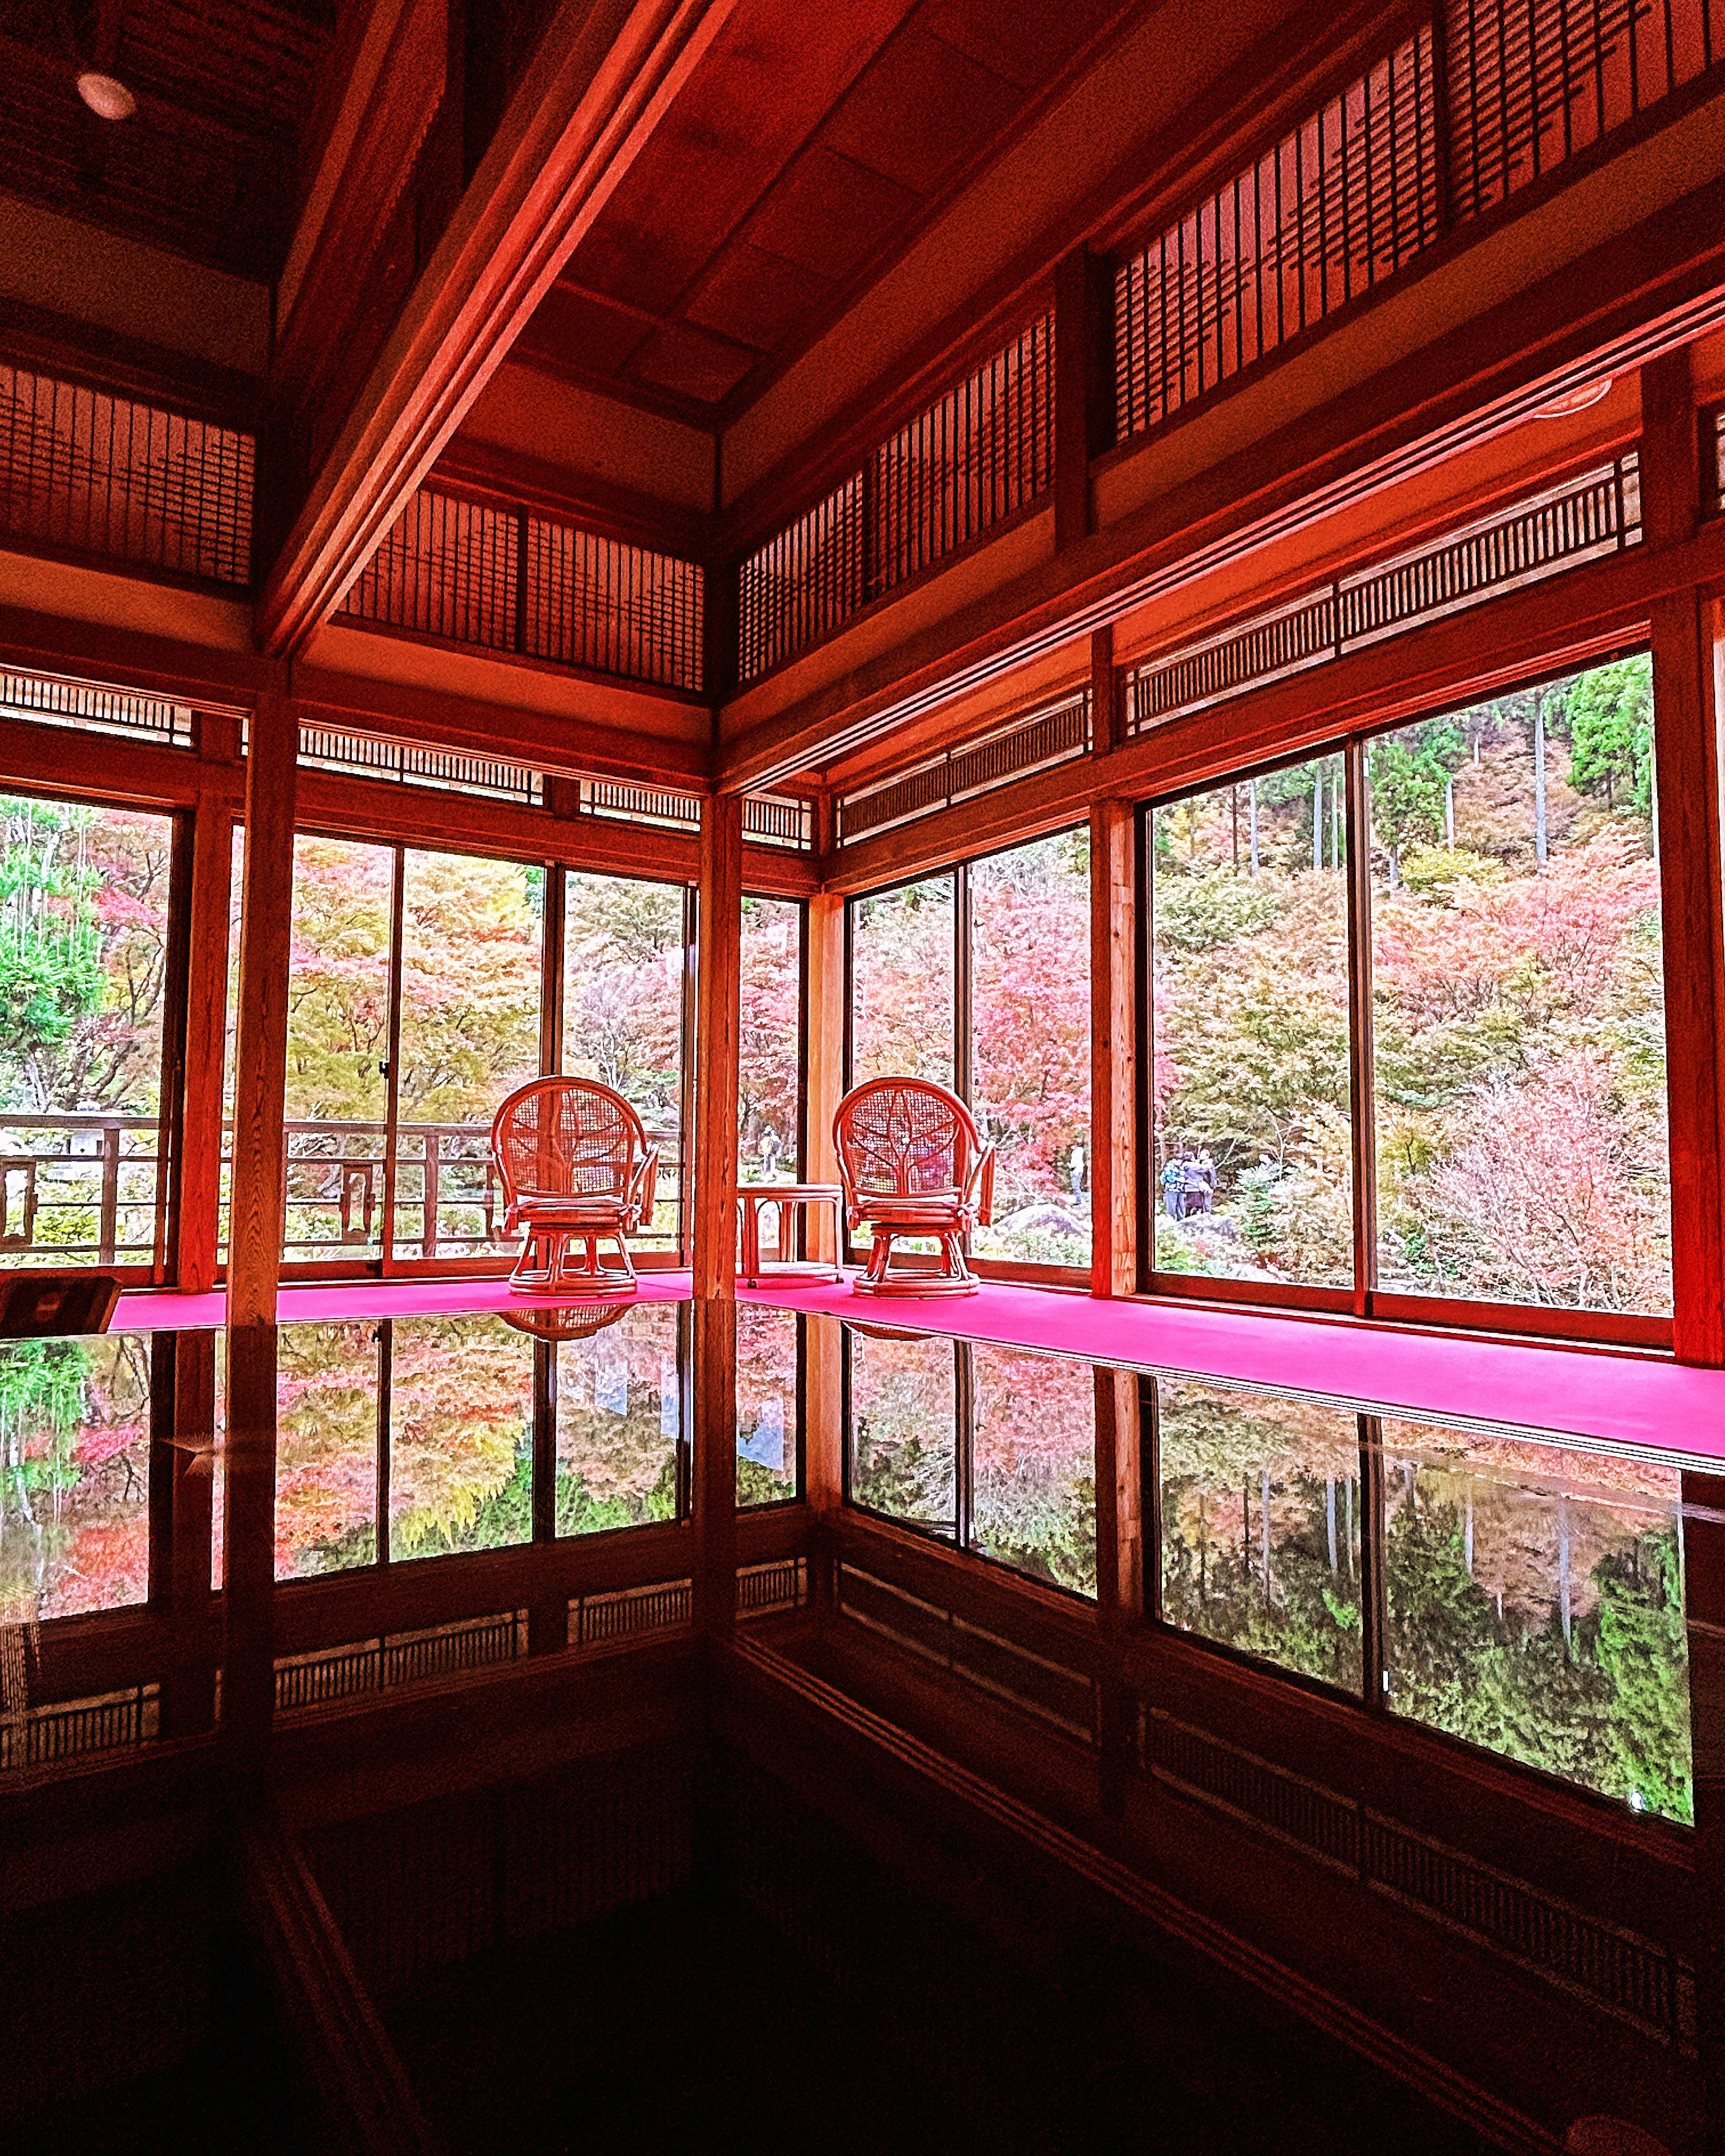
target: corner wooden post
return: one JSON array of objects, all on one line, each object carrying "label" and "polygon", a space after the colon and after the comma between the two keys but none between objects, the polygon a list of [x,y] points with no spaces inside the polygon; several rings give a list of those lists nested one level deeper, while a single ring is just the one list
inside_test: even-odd
[{"label": "corner wooden post", "polygon": [[728,793],[706,802],[701,831],[698,920],[698,1015],[692,1321],[695,1462],[695,1622],[709,1635],[725,1633],[734,1621],[736,1548],[736,1186],[740,1028],[740,953],[742,901],[742,796]]},{"label": "corner wooden post", "polygon": [[1715,2119],[1725,2115],[1725,1476],[1684,1472],[1682,1477],[1684,1562],[1695,1810],[1695,1918],[1692,1935],[1697,1947],[1697,2046]]},{"label": "corner wooden post", "polygon": [[213,1484],[212,1450],[215,1415],[215,1335],[208,1332],[182,1332],[172,1336],[174,1443],[171,1448],[171,1619],[174,1644],[171,1678],[163,1691],[162,1718],[165,1734],[178,1737],[208,1729],[213,1718],[215,1672],[219,1646],[212,1631],[211,1562]]},{"label": "corner wooden post", "polygon": [[[806,1144],[805,1176],[809,1182],[836,1183],[839,1177],[832,1121],[843,1093],[845,1017],[845,903],[840,895],[823,891],[809,900],[807,912],[807,1016],[804,1081]],[[810,1547],[810,1603],[818,1617],[830,1614],[834,1601],[837,1517],[843,1494],[842,1327],[835,1319],[810,1315],[804,1330],[804,1493],[814,1522]],[[823,1210],[810,1229],[808,1255],[837,1263],[841,1254]]]},{"label": "corner wooden post", "polygon": [[[1095,1465],[1097,1607],[1099,1627],[1107,1639],[1117,1639],[1138,1627],[1144,1611],[1143,1480],[1140,1381],[1136,1373],[1097,1368],[1095,1372]],[[1104,1805],[1117,1815],[1136,1748],[1135,1707],[1131,1692],[1109,1672],[1101,1678],[1100,1737]]]},{"label": "corner wooden post", "polygon": [[[1686,590],[1656,599],[1650,617],[1656,711],[1655,734],[1667,1055],[1675,1353],[1682,1363],[1725,1364],[1725,1183],[1720,998],[1725,993],[1725,936],[1722,936],[1719,746],[1716,644],[1717,608]],[[1700,510],[1699,438],[1686,350],[1643,368],[1642,490],[1644,541],[1649,547],[1678,545],[1694,536]]]},{"label": "corner wooden post", "polygon": [[218,1240],[229,914],[232,868],[232,828],[227,804],[208,788],[195,809],[190,904],[190,950],[182,1102],[177,1284],[187,1292],[206,1292],[216,1286]]},{"label": "corner wooden post", "polygon": [[[804,1078],[806,1142],[805,1178],[811,1183],[835,1183],[839,1181],[838,1159],[833,1137],[833,1120],[843,1094],[845,1008],[845,902],[838,894],[822,891],[809,900],[807,912],[807,1013]],[[809,1223],[809,1255],[837,1263],[839,1253],[833,1245],[831,1228],[823,1209]]]},{"label": "corner wooden post", "polygon": [[252,718],[248,768],[228,1291],[228,1405],[224,1544],[223,1723],[242,1762],[256,1763],[267,1745],[274,1701],[274,1512],[276,1432],[276,1312],[285,1197],[283,1137],[298,728],[287,694],[277,690],[261,697]]},{"label": "corner wooden post", "polygon": [[1111,273],[1106,263],[1081,245],[1056,264],[1055,280],[1055,542],[1057,552],[1083,540],[1091,527],[1089,462],[1112,440]]},{"label": "corner wooden post", "polygon": [[1137,937],[1136,811],[1128,802],[1105,800],[1095,804],[1091,817],[1092,1054],[1092,1295],[1118,1296],[1135,1292],[1139,1282],[1137,1162],[1136,963]]}]

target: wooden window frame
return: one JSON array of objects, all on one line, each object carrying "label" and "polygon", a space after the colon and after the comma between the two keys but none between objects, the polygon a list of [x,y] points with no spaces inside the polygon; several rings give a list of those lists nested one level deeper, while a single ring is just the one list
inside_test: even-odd
[{"label": "wooden window frame", "polygon": [[[855,910],[858,905],[915,885],[951,878],[953,885],[952,1060],[955,1091],[968,1108],[973,1108],[974,1014],[973,983],[973,924],[970,871],[981,863],[1048,839],[1091,831],[1087,819],[1081,817],[1057,825],[845,896],[843,1082],[846,1092],[855,1085]],[[968,1235],[963,1240],[968,1261],[978,1277],[1044,1286],[1089,1289],[1091,1276],[1090,1260],[1070,1266],[972,1255]],[[845,1264],[861,1263],[846,1224],[841,1229]],[[1088,1150],[1093,1163],[1095,1135],[1092,1125]],[[1092,974],[1089,988],[1093,1004],[1096,988]],[[1088,942],[1084,946],[1085,965],[1089,968]]]},{"label": "wooden window frame", "polygon": [[[1143,875],[1137,995],[1146,1056],[1138,1111],[1140,1159],[1146,1164],[1138,1196],[1143,1290],[1148,1296],[1476,1333],[1505,1334],[1604,1348],[1671,1352],[1679,1322],[1676,1313],[1663,1316],[1389,1291],[1377,1286],[1376,1149],[1366,749],[1372,742],[1456,709],[1458,700],[1452,691],[1390,720],[1360,724],[1270,759],[1254,760],[1142,800],[1137,812]],[[1158,809],[1332,754],[1343,757],[1345,771],[1349,1001],[1350,1143],[1354,1245],[1352,1286],[1214,1279],[1161,1270],[1155,1266],[1154,1133],[1150,1081],[1155,1044],[1152,979],[1154,961],[1153,819]],[[1548,658],[1494,686],[1497,696],[1546,684],[1578,668]],[[1690,956],[1661,935],[1661,970],[1669,1051],[1670,1014],[1679,1006],[1672,988]],[[1644,629],[1586,656],[1581,671],[1651,650]],[[1670,1184],[1671,1240],[1677,1243],[1679,1196],[1674,1177]],[[1662,885],[1667,871],[1662,853],[1656,860]]]}]

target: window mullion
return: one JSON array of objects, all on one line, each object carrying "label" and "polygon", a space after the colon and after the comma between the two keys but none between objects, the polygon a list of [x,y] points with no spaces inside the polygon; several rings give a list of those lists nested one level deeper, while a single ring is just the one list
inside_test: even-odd
[{"label": "window mullion", "polygon": [[[398,1137],[398,1106],[404,910],[405,849],[398,844],[393,851],[388,1038],[388,1065],[386,1087],[382,1214],[379,1256],[382,1270],[387,1272],[393,1263]],[[422,1210],[422,1250],[429,1240],[435,1250],[435,1222],[426,1219]],[[422,1166],[422,1201],[429,1188],[429,1178]]]},{"label": "window mullion", "polygon": [[1356,1315],[1367,1315],[1377,1276],[1377,1202],[1372,979],[1369,812],[1365,744],[1357,740],[1345,750],[1348,941],[1350,1095],[1354,1249],[1354,1308]]},{"label": "window mullion", "polygon": [[1385,1528],[1383,1424],[1380,1417],[1363,1414],[1358,1416],[1360,1476],[1359,1536],[1363,1698],[1368,1711],[1383,1712],[1387,1705],[1387,1599],[1384,1545]]}]

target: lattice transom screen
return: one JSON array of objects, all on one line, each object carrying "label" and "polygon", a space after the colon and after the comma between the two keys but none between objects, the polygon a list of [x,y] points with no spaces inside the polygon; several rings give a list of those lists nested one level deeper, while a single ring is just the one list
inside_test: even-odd
[{"label": "lattice transom screen", "polygon": [[193,711],[189,706],[119,687],[59,677],[0,673],[0,716],[146,740],[178,748],[191,748],[195,738]]},{"label": "lattice transom screen", "polygon": [[1122,263],[1116,277],[1117,421],[1121,436],[1155,424],[1393,273],[1438,233],[1437,128],[1432,30],[1427,25],[1163,231],[1149,247]]},{"label": "lattice transom screen", "polygon": [[739,599],[739,679],[748,681],[839,628],[862,606],[915,577],[1043,494],[1053,480],[1054,321],[1045,314],[874,450],[859,470],[743,562]]},{"label": "lattice transom screen", "polygon": [[347,596],[342,610],[347,618],[698,693],[703,680],[704,573],[700,565],[512,508],[476,502],[430,488],[421,488],[398,519]]},{"label": "lattice transom screen", "polygon": [[0,362],[0,520],[9,536],[237,586],[249,584],[255,443],[249,434]]}]

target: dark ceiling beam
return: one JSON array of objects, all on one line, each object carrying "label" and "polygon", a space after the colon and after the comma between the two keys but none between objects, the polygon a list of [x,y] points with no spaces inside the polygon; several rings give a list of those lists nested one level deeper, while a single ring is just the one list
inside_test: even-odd
[{"label": "dark ceiling beam", "polygon": [[255,620],[261,648],[277,654],[298,650],[335,607],[449,439],[732,10],[736,0],[603,0],[558,8],[447,230],[416,284],[262,587]]}]

